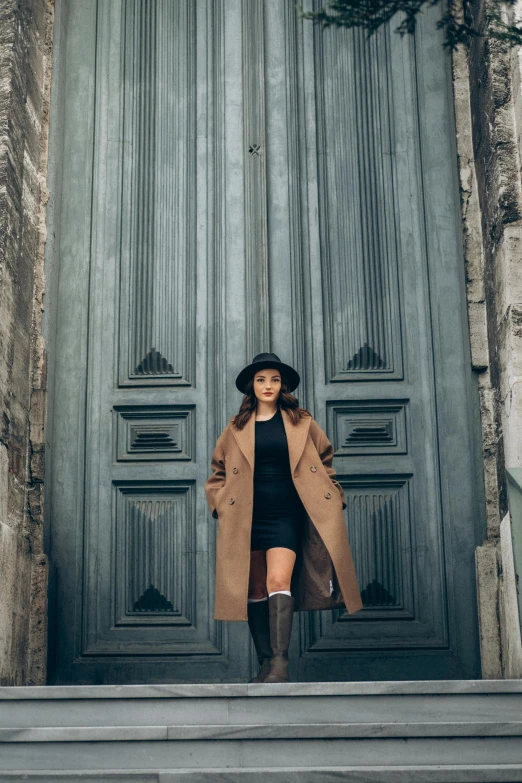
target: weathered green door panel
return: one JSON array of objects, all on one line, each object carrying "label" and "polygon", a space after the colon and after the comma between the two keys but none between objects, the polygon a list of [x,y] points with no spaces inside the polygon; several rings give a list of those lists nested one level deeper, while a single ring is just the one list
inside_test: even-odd
[{"label": "weathered green door panel", "polygon": [[301,679],[373,679],[467,677],[479,674],[473,561],[480,492],[474,483],[472,421],[477,411],[470,401],[474,383],[470,372],[456,174],[448,56],[434,30],[434,14],[421,26],[414,39],[384,30],[366,42],[364,32],[300,28],[285,3],[268,3],[265,12],[267,149],[268,263],[269,290],[265,312],[272,329],[274,350],[284,355],[291,344],[294,361],[305,370],[299,396],[325,428],[335,447],[335,465],[348,501],[346,517],[365,609],[351,618],[344,612],[310,614],[303,618],[293,649]]},{"label": "weathered green door panel", "polygon": [[434,28],[435,10],[425,15],[414,40],[384,30],[367,42],[359,31],[320,31],[297,21],[291,0],[191,0],[143,2],[139,0],[68,0],[61,21],[63,79],[53,77],[63,105],[63,145],[53,156],[62,169],[61,210],[57,210],[59,279],[52,442],[53,459],[49,500],[56,601],[53,619],[53,680],[59,682],[227,681],[247,679],[253,661],[246,624],[212,621],[215,527],[202,492],[215,439],[240,402],[233,378],[254,353],[271,349],[301,370],[300,403],[311,410],[335,445],[335,466],[348,499],[346,519],[366,609],[351,618],[345,612],[297,614],[292,650],[296,679],[401,679],[471,677],[479,674],[473,562],[475,520],[481,515],[473,473],[475,416],[469,360],[448,61]]},{"label": "weathered green door panel", "polygon": [[[215,34],[207,3],[136,2],[69,2],[67,6],[64,147],[71,150],[64,160],[58,309],[52,517],[52,554],[56,576],[53,676],[56,682],[208,681],[247,677],[250,665],[248,639],[240,625],[227,628],[212,619],[215,522],[209,515],[202,488],[209,471],[209,446],[226,421],[224,408],[217,419],[211,404],[215,393],[208,367],[212,353],[213,295],[208,276],[216,257],[211,243],[214,225],[211,211],[213,166],[208,147],[213,119],[207,99]],[[71,413],[62,417],[62,400]]]}]

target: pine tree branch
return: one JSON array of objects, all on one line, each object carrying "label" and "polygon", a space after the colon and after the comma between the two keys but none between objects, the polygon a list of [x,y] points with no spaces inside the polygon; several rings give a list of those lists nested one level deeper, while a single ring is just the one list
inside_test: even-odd
[{"label": "pine tree branch", "polygon": [[[401,35],[414,33],[417,17],[424,7],[430,7],[438,4],[443,0],[334,0],[317,12],[304,11],[300,3],[295,3],[299,18],[309,20],[325,29],[329,27],[346,28],[358,27],[367,30],[369,39],[381,26],[391,21],[396,14],[402,12],[404,17],[394,31]],[[460,44],[468,45],[472,38],[485,36],[507,42],[509,46],[522,45],[522,24],[518,22],[514,24],[505,21],[503,12],[507,7],[515,5],[516,0],[489,0],[487,10],[489,24],[485,32],[478,31],[469,21],[470,15],[471,0],[462,0],[463,6],[457,10],[456,0],[449,0],[447,9],[436,26],[444,31],[443,47],[453,50]]]}]

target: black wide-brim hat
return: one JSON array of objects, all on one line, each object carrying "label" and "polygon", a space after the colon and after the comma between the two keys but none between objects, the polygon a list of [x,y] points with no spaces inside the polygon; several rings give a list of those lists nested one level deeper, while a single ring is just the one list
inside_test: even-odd
[{"label": "black wide-brim hat", "polygon": [[245,395],[248,382],[257,372],[265,368],[277,368],[286,381],[291,392],[300,384],[300,377],[296,370],[289,365],[282,362],[276,354],[272,353],[260,353],[253,358],[252,362],[243,369],[236,378],[236,388]]}]

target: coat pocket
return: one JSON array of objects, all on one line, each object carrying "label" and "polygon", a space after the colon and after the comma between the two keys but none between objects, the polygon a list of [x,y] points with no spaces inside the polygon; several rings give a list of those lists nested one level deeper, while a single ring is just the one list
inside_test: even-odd
[{"label": "coat pocket", "polygon": [[220,511],[220,506],[226,487],[226,483],[216,491],[214,498],[215,508],[215,509],[219,517]]}]

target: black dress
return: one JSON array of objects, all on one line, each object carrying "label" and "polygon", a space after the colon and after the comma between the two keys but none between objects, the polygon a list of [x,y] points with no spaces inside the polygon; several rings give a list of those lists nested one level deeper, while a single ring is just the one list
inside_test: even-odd
[{"label": "black dress", "polygon": [[288,444],[280,407],[269,420],[255,422],[254,496],[251,541],[251,550],[264,550],[274,547],[285,547],[297,552],[305,511],[292,479],[289,459]]}]

